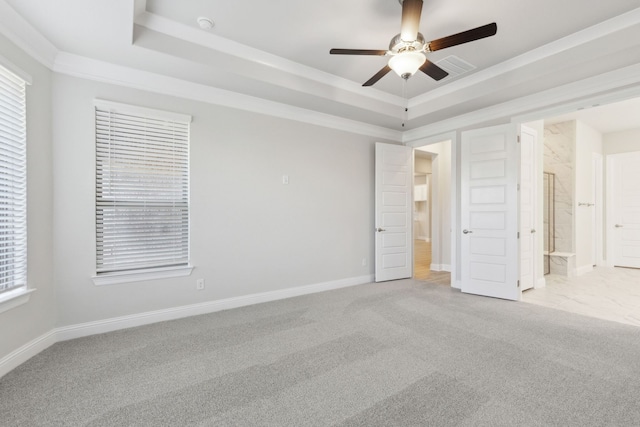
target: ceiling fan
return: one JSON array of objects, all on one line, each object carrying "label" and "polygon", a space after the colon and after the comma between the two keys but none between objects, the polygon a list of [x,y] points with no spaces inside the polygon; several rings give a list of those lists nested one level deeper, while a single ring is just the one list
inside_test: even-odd
[{"label": "ceiling fan", "polygon": [[492,36],[497,33],[497,23],[489,24],[428,42],[426,42],[422,34],[418,32],[422,8],[423,0],[399,0],[402,6],[401,33],[392,38],[388,50],[340,49],[331,49],[329,54],[346,55],[360,55],[391,56],[387,65],[362,85],[371,86],[393,69],[400,77],[406,80],[419,70],[430,76],[437,81],[447,76],[447,72],[428,60],[424,54]]}]

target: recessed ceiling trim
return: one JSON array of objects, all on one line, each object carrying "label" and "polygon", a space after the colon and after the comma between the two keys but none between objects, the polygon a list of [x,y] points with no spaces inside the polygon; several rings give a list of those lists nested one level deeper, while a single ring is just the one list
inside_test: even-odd
[{"label": "recessed ceiling trim", "polygon": [[65,52],[60,52],[57,57],[53,68],[55,72],[85,79],[168,95],[177,97],[281,118],[393,141],[400,141],[402,137],[402,132],[345,118],[246,95],[184,80],[89,58]]},{"label": "recessed ceiling trim", "polygon": [[410,109],[432,102],[437,99],[465,89],[482,83],[497,76],[517,69],[587,43],[640,23],[640,7],[633,10],[597,24],[532,50],[508,60],[477,72],[473,74],[410,99],[409,104]]},{"label": "recessed ceiling trim", "polygon": [[147,0],[134,0],[134,4],[133,8],[134,12],[134,18],[140,15],[146,11],[146,8]]},{"label": "recessed ceiling trim", "polygon": [[[592,103],[604,103],[622,100],[635,96],[640,96],[640,63],[630,66],[578,81],[510,101],[488,107],[455,117],[403,132],[402,141],[406,143],[476,125],[495,120],[512,121],[516,120],[524,122],[543,118],[545,114],[565,112],[585,103],[586,98]],[[548,107],[553,105],[557,107]]]},{"label": "recessed ceiling trim", "polygon": [[56,55],[58,54],[58,49],[27,21],[10,6],[5,1],[0,1],[0,14],[3,18],[2,21],[3,25],[0,25],[0,33],[23,50],[30,56],[49,69],[53,67]]},{"label": "recessed ceiling trim", "polygon": [[[635,87],[630,87],[587,98],[582,98],[579,100],[553,107],[540,109],[535,111],[516,116],[512,118],[512,122],[519,123],[535,120],[545,119],[551,117],[568,114],[572,112],[576,112],[581,110],[588,111],[588,109],[583,109],[584,105],[588,105],[592,108],[640,98],[640,85]],[[640,122],[640,117],[637,121]]]},{"label": "recessed ceiling trim", "polygon": [[299,76],[332,86],[338,89],[344,90],[401,107],[406,104],[406,100],[401,97],[375,89],[363,90],[360,84],[314,68],[307,66],[225,38],[212,33],[208,33],[148,12],[136,16],[134,23],[143,27],[231,55],[235,56],[277,69],[283,72]]}]

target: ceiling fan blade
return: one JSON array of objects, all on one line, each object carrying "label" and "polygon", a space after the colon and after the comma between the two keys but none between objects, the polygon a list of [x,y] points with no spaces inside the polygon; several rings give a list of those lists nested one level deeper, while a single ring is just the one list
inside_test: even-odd
[{"label": "ceiling fan blade", "polygon": [[497,32],[497,23],[492,23],[483,26],[452,35],[429,42],[428,45],[431,52],[462,44],[495,35]]},{"label": "ceiling fan blade", "polygon": [[401,40],[410,42],[417,40],[421,15],[423,0],[403,0],[402,5]]},{"label": "ceiling fan blade", "polygon": [[331,49],[329,54],[348,55],[372,55],[383,56],[387,54],[387,50],[376,50],[354,49]]},{"label": "ceiling fan blade", "polygon": [[366,82],[361,86],[371,86],[374,84],[391,71],[391,68],[387,65],[385,65],[382,69]]},{"label": "ceiling fan blade", "polygon": [[438,81],[449,75],[449,73],[432,62],[427,59],[424,64],[420,68],[420,70],[435,80]]}]

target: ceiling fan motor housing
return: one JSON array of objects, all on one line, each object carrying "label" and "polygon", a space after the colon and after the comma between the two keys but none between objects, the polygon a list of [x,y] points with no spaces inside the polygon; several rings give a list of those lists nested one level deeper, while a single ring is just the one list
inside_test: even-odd
[{"label": "ceiling fan motor housing", "polygon": [[389,50],[392,54],[396,54],[401,53],[407,51],[415,51],[417,52],[428,51],[428,49],[425,49],[426,45],[424,37],[421,33],[417,33],[417,39],[413,41],[406,41],[401,39],[401,34],[398,34],[392,38],[389,46]]}]

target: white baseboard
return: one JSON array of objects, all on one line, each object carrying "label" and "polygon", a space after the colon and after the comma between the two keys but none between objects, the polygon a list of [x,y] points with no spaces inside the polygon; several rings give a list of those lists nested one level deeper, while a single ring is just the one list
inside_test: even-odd
[{"label": "white baseboard", "polygon": [[57,328],[56,333],[57,342],[128,328],[204,314],[266,302],[278,300],[347,287],[371,282],[375,279],[373,275],[362,276],[321,283],[231,298],[188,305],[118,317],[80,324]]},{"label": "white baseboard", "polygon": [[462,282],[459,280],[454,281],[456,282],[452,282],[452,287],[456,289],[461,289],[462,285]]},{"label": "white baseboard", "polygon": [[440,271],[451,272],[451,265],[443,264],[431,264],[430,266],[430,270],[433,271]]},{"label": "white baseboard", "polygon": [[56,328],[35,339],[12,352],[0,360],[0,377],[57,342],[154,323],[164,321],[204,314],[266,302],[343,288],[373,282],[374,275],[361,276],[261,293],[165,309],[147,312]]},{"label": "white baseboard", "polygon": [[0,359],[0,378],[2,377],[12,370],[57,342],[55,331],[52,330],[29,342]]},{"label": "white baseboard", "polygon": [[575,269],[575,276],[579,276],[589,272],[593,271],[593,266],[591,265],[585,265]]}]

